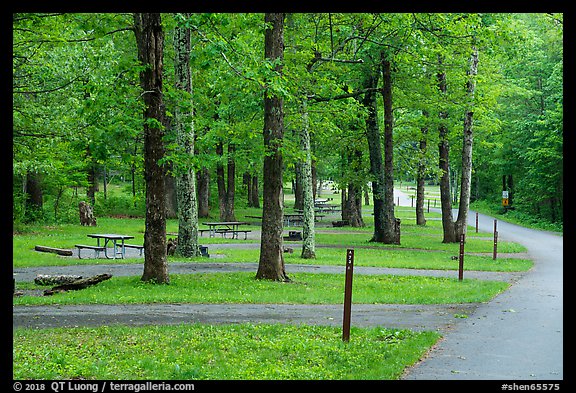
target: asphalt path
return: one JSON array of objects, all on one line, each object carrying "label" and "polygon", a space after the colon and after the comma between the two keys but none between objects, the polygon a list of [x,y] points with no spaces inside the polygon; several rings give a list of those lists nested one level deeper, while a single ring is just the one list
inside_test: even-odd
[{"label": "asphalt path", "polygon": [[[534,267],[506,291],[488,303],[479,305],[473,315],[462,320],[446,333],[443,340],[428,354],[427,358],[406,373],[403,379],[416,380],[452,380],[456,379],[491,380],[563,380],[563,236],[543,231],[529,229],[498,220],[497,226],[498,238],[520,243],[527,247],[529,255],[534,262]],[[493,231],[493,218],[479,215],[479,230]],[[474,225],[475,213],[470,211],[469,224]]]}]

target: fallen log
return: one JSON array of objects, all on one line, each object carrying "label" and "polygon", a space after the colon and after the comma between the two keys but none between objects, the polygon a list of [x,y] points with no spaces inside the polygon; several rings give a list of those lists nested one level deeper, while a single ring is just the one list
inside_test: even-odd
[{"label": "fallen log", "polygon": [[48,275],[38,274],[34,280],[35,284],[48,286],[49,285],[60,285],[64,284],[71,283],[77,280],[82,279],[82,276],[74,275]]},{"label": "fallen log", "polygon": [[56,286],[51,289],[44,290],[44,296],[48,296],[60,292],[72,290],[80,290],[97,284],[103,281],[110,279],[113,275],[105,273],[106,274],[97,275],[83,279],[79,279],[72,282]]},{"label": "fallen log", "polygon": [[55,253],[59,255],[66,256],[72,256],[73,254],[72,250],[66,249],[56,248],[44,246],[36,245],[34,250],[41,252],[46,252]]}]

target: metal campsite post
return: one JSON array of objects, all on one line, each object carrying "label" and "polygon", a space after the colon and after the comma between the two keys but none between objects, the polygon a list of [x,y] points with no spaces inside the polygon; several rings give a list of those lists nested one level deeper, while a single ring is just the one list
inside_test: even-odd
[{"label": "metal campsite post", "polygon": [[477,211],[475,214],[475,229],[476,233],[478,233],[479,215],[479,214]]},{"label": "metal campsite post", "polygon": [[459,270],[458,277],[459,281],[463,281],[463,273],[464,257],[464,253],[465,235],[461,233],[460,240],[460,244],[459,263]]},{"label": "metal campsite post", "polygon": [[353,249],[348,249],[346,256],[345,288],[344,299],[343,327],[343,332],[342,339],[345,343],[349,341],[350,334],[351,312],[352,284],[353,273],[354,251]]},{"label": "metal campsite post", "polygon": [[493,256],[493,260],[496,260],[497,258],[497,242],[498,236],[497,225],[497,221],[498,220],[494,219],[494,239]]}]

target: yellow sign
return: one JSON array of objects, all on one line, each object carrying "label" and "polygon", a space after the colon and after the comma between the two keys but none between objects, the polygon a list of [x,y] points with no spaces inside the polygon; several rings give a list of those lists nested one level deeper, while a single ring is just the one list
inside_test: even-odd
[{"label": "yellow sign", "polygon": [[502,206],[508,206],[509,204],[509,199],[507,198],[503,198],[502,201]]}]

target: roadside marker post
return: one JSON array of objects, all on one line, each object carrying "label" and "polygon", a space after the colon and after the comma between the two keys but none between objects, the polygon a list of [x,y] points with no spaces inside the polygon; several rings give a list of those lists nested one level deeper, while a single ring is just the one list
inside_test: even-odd
[{"label": "roadside marker post", "polygon": [[477,211],[475,214],[475,229],[476,233],[478,233],[479,215],[479,214]]},{"label": "roadside marker post", "polygon": [[463,275],[464,257],[464,253],[465,235],[461,233],[460,239],[460,243],[459,262],[459,270],[458,277],[459,281],[463,281]]},{"label": "roadside marker post", "polygon": [[493,256],[493,260],[496,260],[497,258],[497,242],[498,236],[497,225],[497,221],[498,220],[494,219],[494,237]]},{"label": "roadside marker post", "polygon": [[343,327],[342,342],[349,342],[350,335],[351,313],[352,285],[353,273],[354,249],[347,249],[346,260],[345,284],[344,299]]}]

